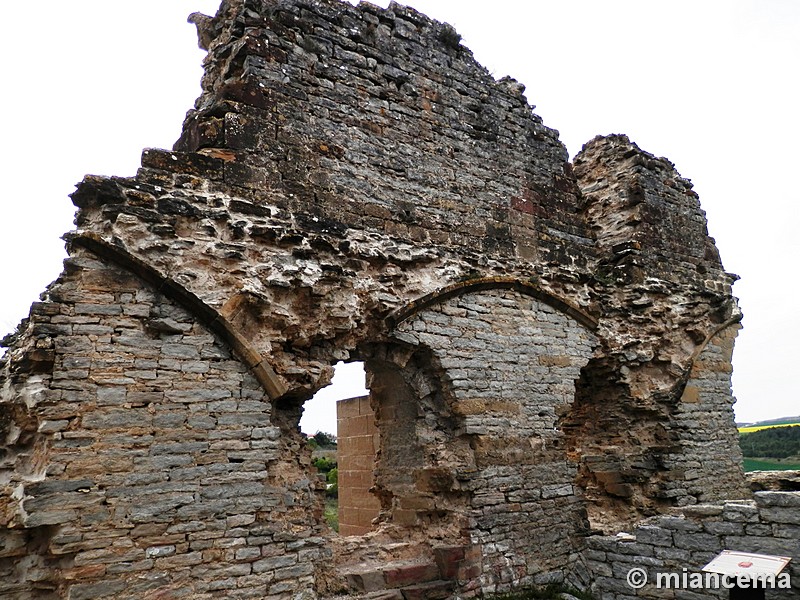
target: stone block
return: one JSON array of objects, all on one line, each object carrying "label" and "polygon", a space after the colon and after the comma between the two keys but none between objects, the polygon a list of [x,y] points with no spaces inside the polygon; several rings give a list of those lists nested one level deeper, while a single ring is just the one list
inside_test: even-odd
[{"label": "stone block", "polygon": [[716,522],[715,521],[702,523],[706,532],[716,536],[725,535],[741,535],[744,533],[745,527],[743,523],[733,522]]},{"label": "stone block", "polygon": [[168,545],[166,546],[156,546],[150,547],[145,550],[145,556],[148,558],[157,558],[174,555],[176,551],[176,547],[173,545]]},{"label": "stone block", "polygon": [[155,565],[155,561],[149,559],[128,562],[114,563],[107,566],[106,573],[111,574],[125,574],[139,572],[144,572],[152,570]]},{"label": "stone block", "polygon": [[373,592],[386,589],[386,583],[383,572],[379,570],[366,570],[361,572],[345,573],[349,586],[354,590],[362,592]]},{"label": "stone block", "polygon": [[310,575],[314,572],[314,565],[311,563],[304,563],[278,569],[275,570],[274,575],[275,580],[278,581],[289,579],[294,579],[305,576]]},{"label": "stone block", "polygon": [[110,581],[106,580],[98,583],[83,583],[70,586],[67,593],[67,600],[94,600],[100,598],[112,598],[123,592],[128,586],[124,580]]},{"label": "stone block", "polygon": [[643,526],[637,528],[635,532],[636,538],[638,542],[648,545],[668,547],[673,545],[672,531],[667,529],[655,526]]},{"label": "stone block", "polygon": [[606,577],[610,578],[614,576],[612,567],[607,561],[599,561],[588,559],[586,561],[586,566],[594,579],[602,577]]},{"label": "stone block", "polygon": [[74,492],[82,492],[91,490],[96,485],[94,480],[88,479],[65,480],[50,479],[41,482],[30,484],[25,487],[25,495],[36,496]]},{"label": "stone block", "polygon": [[423,564],[408,564],[393,566],[388,566],[382,569],[387,587],[392,588],[403,588],[411,585],[438,580],[440,576],[439,571],[435,564],[421,563]]},{"label": "stone block", "polygon": [[445,547],[438,547],[434,548],[434,558],[439,572],[442,578],[447,579],[455,579],[464,565],[467,555],[465,546],[447,546]]},{"label": "stone block", "polygon": [[800,492],[783,492],[761,491],[754,494],[756,505],[760,507],[768,507],[795,508],[796,512],[800,512]]},{"label": "stone block", "polygon": [[702,530],[702,525],[694,521],[679,517],[667,516],[663,516],[656,519],[657,524],[662,528],[679,532],[698,532]]},{"label": "stone block", "polygon": [[276,556],[262,559],[253,563],[252,567],[253,573],[262,573],[267,571],[271,571],[295,565],[297,561],[297,557],[294,555],[286,555],[284,556]]},{"label": "stone block", "polygon": [[544,486],[542,489],[542,498],[546,499],[551,498],[567,496],[570,496],[574,494],[574,490],[572,484],[563,484],[557,485]]},{"label": "stone block", "polygon": [[719,552],[722,548],[722,541],[719,536],[702,533],[685,532],[674,532],[673,537],[675,542],[675,546],[680,549],[705,551],[712,552]]},{"label": "stone block", "polygon": [[[614,551],[617,555],[636,556],[646,557],[653,556],[654,550],[650,545],[633,540],[624,540],[617,544]],[[612,552],[609,551],[608,555],[611,556]]]},{"label": "stone block", "polygon": [[723,510],[723,519],[727,521],[753,523],[758,523],[759,519],[759,511],[757,507],[752,504],[736,503],[725,503]]},{"label": "stone block", "polygon": [[772,508],[762,508],[760,511],[760,516],[762,521],[777,523],[800,524],[800,509],[792,507],[776,506]]}]

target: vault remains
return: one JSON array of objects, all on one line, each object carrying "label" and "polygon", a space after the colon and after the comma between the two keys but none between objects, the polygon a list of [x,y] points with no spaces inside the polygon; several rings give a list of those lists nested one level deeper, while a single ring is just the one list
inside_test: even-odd
[{"label": "vault remains", "polygon": [[[388,9],[324,0],[225,0],[215,18],[192,16],[208,53],[202,91],[173,150],[145,150],[135,178],[86,177],[72,197],[78,211],[64,269],[6,345],[0,376],[0,595],[16,598],[307,598],[395,589],[394,598],[465,596],[561,580],[582,588],[595,584],[584,557],[591,528],[612,531],[680,507],[747,496],[731,406],[730,359],[740,315],[695,193],[667,160],[649,155],[620,134],[591,140],[571,165],[565,148],[525,101],[522,85],[508,78],[496,81],[476,63],[453,29],[397,4]],[[321,487],[298,426],[302,403],[328,382],[338,360],[365,360],[378,443],[371,484],[379,517],[364,537],[335,536],[322,519]]]}]

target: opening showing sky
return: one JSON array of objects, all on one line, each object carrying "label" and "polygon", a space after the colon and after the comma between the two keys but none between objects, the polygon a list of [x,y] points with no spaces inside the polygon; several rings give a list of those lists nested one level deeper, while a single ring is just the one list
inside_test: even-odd
[{"label": "opening showing sky", "polygon": [[318,391],[314,396],[303,405],[303,413],[300,423],[301,431],[311,436],[320,431],[333,434],[337,434],[336,413],[336,401],[365,395],[369,393],[365,386],[365,374],[363,362],[344,363],[340,361],[335,367],[335,375],[330,385]]},{"label": "opening showing sky", "polygon": [[[800,414],[800,380],[794,372],[800,358],[800,325],[795,306],[798,295],[800,188],[796,184],[796,142],[800,137],[800,77],[800,4],[795,0],[679,0],[664,3],[635,0],[495,0],[491,3],[465,0],[418,0],[411,5],[432,17],[453,24],[478,60],[498,78],[509,74],[527,86],[527,98],[548,125],[558,129],[572,156],[596,134],[626,133],[645,150],[672,160],[683,175],[693,180],[727,269],[743,277],[734,287],[746,317],[733,358],[737,420],[746,421]],[[185,23],[189,12],[215,13],[216,0],[59,1],[43,0],[34,7],[18,1],[4,6],[4,32],[0,39],[0,58],[4,80],[0,109],[5,116],[0,213],[0,331],[11,332],[46,285],[60,273],[64,251],[59,236],[72,228],[73,207],[67,196],[84,174],[133,176],[144,147],[170,148],[178,136],[183,118],[199,93],[203,52],[197,49],[194,26]]]}]

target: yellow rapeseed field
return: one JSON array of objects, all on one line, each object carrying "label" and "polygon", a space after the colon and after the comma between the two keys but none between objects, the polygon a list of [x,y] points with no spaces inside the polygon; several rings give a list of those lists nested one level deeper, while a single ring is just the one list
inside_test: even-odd
[{"label": "yellow rapeseed field", "polygon": [[764,429],[779,427],[783,427],[795,425],[800,425],[800,423],[786,423],[766,425],[759,426],[741,427],[737,429],[741,433],[750,433]]}]

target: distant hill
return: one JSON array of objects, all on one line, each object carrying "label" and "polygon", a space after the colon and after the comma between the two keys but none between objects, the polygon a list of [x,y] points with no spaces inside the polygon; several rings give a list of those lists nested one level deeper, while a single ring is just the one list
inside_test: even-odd
[{"label": "distant hill", "polygon": [[784,417],[776,419],[761,421],[753,423],[736,423],[737,427],[741,428],[746,427],[750,428],[753,427],[765,427],[777,425],[796,424],[800,424],[800,416],[795,416],[791,417]]}]

